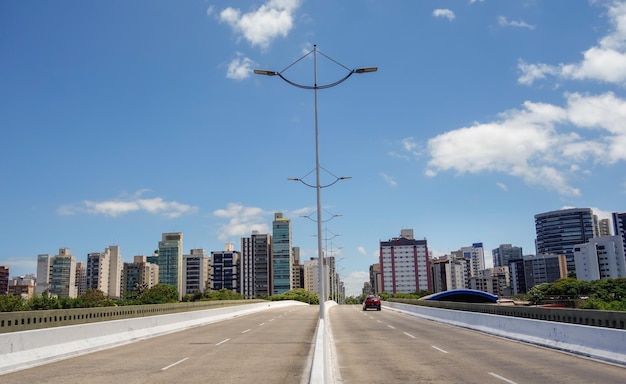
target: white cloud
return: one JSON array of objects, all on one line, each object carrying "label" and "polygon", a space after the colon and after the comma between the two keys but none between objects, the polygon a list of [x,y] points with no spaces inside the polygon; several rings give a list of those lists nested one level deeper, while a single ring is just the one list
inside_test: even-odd
[{"label": "white cloud", "polygon": [[446,18],[450,21],[454,20],[455,16],[454,12],[448,9],[435,9],[432,14],[435,17],[439,17]]},{"label": "white cloud", "polygon": [[253,46],[258,46],[264,49],[269,47],[272,40],[278,37],[286,37],[293,27],[294,15],[300,4],[300,0],[271,0],[251,12],[243,13],[238,9],[230,7],[223,10],[220,14],[220,20],[229,24],[234,31],[241,34]]},{"label": "white cloud", "polygon": [[382,173],[381,171],[380,175],[387,184],[392,187],[396,187],[398,184],[394,177],[385,173]]},{"label": "white cloud", "polygon": [[207,8],[206,14],[207,13],[208,16],[210,16],[214,13],[215,9],[215,6],[211,5]]},{"label": "white cloud", "polygon": [[503,183],[499,182],[497,182],[496,185],[497,186],[504,191],[507,191],[508,189],[507,185]]},{"label": "white cloud", "polygon": [[367,253],[364,247],[363,246],[359,246],[357,249],[358,253],[364,256],[368,254]]},{"label": "white cloud", "polygon": [[269,233],[269,227],[266,223],[266,217],[272,213],[267,212],[260,208],[254,207],[247,207],[239,203],[229,203],[226,208],[215,210],[212,214],[219,218],[227,219],[228,223],[219,227],[218,239],[223,241],[249,236],[254,229],[262,233]]},{"label": "white cloud", "polygon": [[525,23],[527,22],[521,21],[510,21],[504,16],[498,16],[498,24],[501,26],[505,27],[526,28],[532,30],[536,27],[535,26]]},{"label": "white cloud", "polygon": [[587,79],[622,85],[626,85],[626,3],[613,2],[608,7],[608,14],[614,29],[599,41],[597,46],[593,46],[583,53],[582,61],[575,63],[554,65],[544,64],[530,64],[522,61],[517,65],[522,75],[517,79],[519,83],[528,85],[539,79],[544,79],[547,75],[560,77],[564,79],[583,80]]},{"label": "white cloud", "polygon": [[236,80],[240,80],[248,78],[251,74],[255,63],[250,59],[242,56],[239,52],[237,57],[235,58],[229,63],[226,76],[228,78]]},{"label": "white cloud", "polygon": [[79,204],[61,206],[57,211],[59,215],[72,215],[82,213],[115,217],[131,212],[142,211],[165,216],[169,218],[176,218],[186,214],[191,214],[197,212],[197,207],[173,201],[166,201],[159,197],[146,199],[139,196],[144,192],[140,191],[135,194],[132,198],[126,200],[120,199],[97,201],[85,200]]},{"label": "white cloud", "polygon": [[626,100],[618,98],[612,93],[590,96],[574,93],[566,95],[567,100],[565,108],[543,103],[525,102],[522,109],[508,111],[500,115],[501,119],[493,122],[464,127],[441,134],[429,140],[428,146],[431,158],[426,171],[427,176],[434,176],[441,171],[454,170],[458,173],[499,172],[522,178],[525,182],[557,191],[561,194],[576,196],[581,192],[569,182],[571,176],[583,169],[580,165],[588,161],[598,164],[612,164],[626,159],[626,126],[620,123],[626,119]]},{"label": "white cloud", "polygon": [[344,283],[346,291],[346,296],[359,296],[362,292],[365,282],[369,282],[369,271],[352,271],[346,276],[341,276],[341,278]]}]

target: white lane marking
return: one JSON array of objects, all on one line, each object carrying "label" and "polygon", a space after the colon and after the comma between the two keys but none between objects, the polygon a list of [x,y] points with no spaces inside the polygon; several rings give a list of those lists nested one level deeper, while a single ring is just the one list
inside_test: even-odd
[{"label": "white lane marking", "polygon": [[216,346],[218,346],[227,342],[231,339],[229,338],[226,339],[216,344]]},{"label": "white lane marking", "polygon": [[251,329],[247,329],[247,330],[242,331],[242,335],[243,334],[247,333],[251,331]]},{"label": "white lane marking", "polygon": [[490,375],[507,383],[512,384],[517,384],[517,383],[504,377],[503,377],[492,372],[486,372]]},{"label": "white lane marking", "polygon": [[387,325],[388,327],[392,329],[397,329],[395,327],[391,325]]},{"label": "white lane marking", "polygon": [[270,322],[276,320],[274,318],[269,320]]},{"label": "white lane marking", "polygon": [[416,338],[416,337],[406,332],[403,332],[404,334],[414,339]]},{"label": "white lane marking", "polygon": [[442,349],[435,346],[430,346],[433,348],[443,353],[446,353],[447,355],[448,352]]},{"label": "white lane marking", "polygon": [[266,323],[260,323],[259,326],[262,326]]},{"label": "white lane marking", "polygon": [[161,371],[164,371],[174,366],[187,360],[189,358],[185,358],[176,362],[165,367],[161,368]]}]

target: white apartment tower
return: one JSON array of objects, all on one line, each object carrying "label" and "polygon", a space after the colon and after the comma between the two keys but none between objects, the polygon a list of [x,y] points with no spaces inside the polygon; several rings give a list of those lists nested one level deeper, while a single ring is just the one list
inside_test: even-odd
[{"label": "white apartment tower", "polygon": [[589,239],[587,243],[578,245],[574,247],[574,256],[576,271],[576,279],[590,281],[609,278],[617,278],[626,277],[626,265],[625,253],[622,241],[621,236],[607,236]]},{"label": "white apartment tower", "polygon": [[206,253],[204,249],[191,249],[191,253],[183,256],[183,280],[184,294],[194,294],[196,291],[204,293],[209,285],[210,279],[210,257]]},{"label": "white apartment tower", "polygon": [[122,257],[118,246],[109,246],[102,252],[95,252],[87,254],[87,264],[86,277],[87,289],[99,290],[103,292],[105,296],[112,298],[121,298],[121,292]]}]

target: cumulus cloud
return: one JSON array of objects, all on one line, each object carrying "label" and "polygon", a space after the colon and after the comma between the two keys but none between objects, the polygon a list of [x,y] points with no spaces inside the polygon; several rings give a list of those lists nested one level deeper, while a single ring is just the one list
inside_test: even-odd
[{"label": "cumulus cloud", "polygon": [[499,120],[487,123],[479,123],[441,134],[429,140],[428,145],[430,156],[426,172],[427,176],[435,176],[438,172],[452,170],[458,173],[500,172],[521,178],[530,184],[543,186],[564,195],[579,196],[581,191],[570,184],[570,180],[585,162],[612,164],[626,159],[626,125],[620,123],[626,118],[626,101],[609,92],[599,95],[566,94],[566,107],[526,101],[522,108],[501,113]]},{"label": "cumulus cloud", "polygon": [[594,80],[626,86],[626,3],[612,2],[608,7],[608,15],[613,26],[612,31],[600,40],[597,45],[590,48],[584,52],[582,60],[577,63],[551,65],[542,63],[532,64],[520,61],[518,68],[521,74],[518,79],[519,83],[529,85],[540,79],[544,79],[548,76],[554,76],[565,79],[582,80]]},{"label": "cumulus cloud", "polygon": [[450,21],[454,20],[455,16],[454,12],[448,9],[435,9],[432,14],[435,17],[447,18]]},{"label": "cumulus cloud", "polygon": [[358,253],[364,256],[368,254],[367,253],[364,247],[363,246],[359,246],[357,249]]},{"label": "cumulus cloud", "polygon": [[240,80],[248,78],[251,74],[253,70],[253,66],[256,64],[250,59],[242,56],[242,54],[238,53],[236,58],[233,59],[229,64],[227,70],[227,78],[236,80]]},{"label": "cumulus cloud", "polygon": [[158,197],[152,198],[141,198],[142,190],[129,199],[117,199],[101,201],[97,201],[85,200],[79,204],[67,205],[61,207],[56,211],[61,215],[71,215],[85,213],[95,215],[102,215],[111,217],[115,217],[132,212],[141,211],[164,216],[171,218],[176,218],[186,214],[191,214],[197,212],[198,208],[194,206],[173,201],[166,201],[162,198]]},{"label": "cumulus cloud", "polygon": [[293,27],[294,21],[294,15],[301,4],[301,0],[270,0],[254,11],[242,13],[240,9],[229,7],[221,11],[219,17],[220,21],[225,22],[237,33],[245,39],[253,46],[258,46],[264,49],[268,48],[272,40],[278,37],[286,37]]},{"label": "cumulus cloud", "polygon": [[226,208],[215,210],[212,214],[221,219],[227,219],[228,223],[219,227],[218,239],[222,241],[249,236],[254,229],[262,233],[269,233],[269,227],[266,223],[267,216],[273,213],[267,212],[260,208],[256,207],[247,207],[239,203],[229,203]]},{"label": "cumulus cloud", "polygon": [[521,21],[510,21],[504,16],[498,16],[498,24],[503,27],[525,28],[533,30],[535,26],[525,23],[527,22]]}]

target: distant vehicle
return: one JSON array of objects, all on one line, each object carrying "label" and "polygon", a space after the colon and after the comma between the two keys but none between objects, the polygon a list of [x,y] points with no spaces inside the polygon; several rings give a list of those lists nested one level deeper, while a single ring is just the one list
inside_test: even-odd
[{"label": "distant vehicle", "polygon": [[378,311],[382,310],[381,309],[381,302],[379,297],[375,295],[368,295],[363,302],[363,311],[365,311],[369,308],[374,308]]}]

